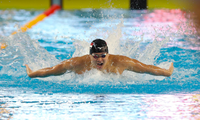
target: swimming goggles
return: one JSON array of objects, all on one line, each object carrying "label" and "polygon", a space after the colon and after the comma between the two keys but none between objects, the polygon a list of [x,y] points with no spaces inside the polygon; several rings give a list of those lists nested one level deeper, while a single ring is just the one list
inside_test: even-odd
[{"label": "swimming goggles", "polygon": [[102,55],[94,54],[93,52],[92,56],[96,59],[102,57],[100,58],[105,58],[107,54],[106,53],[104,54],[100,54]]}]

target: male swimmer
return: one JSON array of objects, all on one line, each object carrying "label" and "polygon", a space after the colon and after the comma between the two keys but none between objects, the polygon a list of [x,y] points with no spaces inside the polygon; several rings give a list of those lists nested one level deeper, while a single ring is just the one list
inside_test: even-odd
[{"label": "male swimmer", "polygon": [[93,69],[96,69],[105,73],[109,73],[122,74],[124,70],[127,70],[139,73],[146,73],[154,75],[163,76],[167,76],[169,77],[173,72],[174,68],[172,62],[171,64],[169,68],[170,69],[164,69],[151,65],[147,65],[136,60],[125,56],[119,55],[115,55],[109,54],[108,49],[107,43],[103,40],[99,39],[95,39],[97,40],[92,41],[90,48],[90,54],[79,57],[75,57],[64,61],[59,64],[52,67],[40,69],[41,70],[33,71],[31,70],[27,64],[26,68],[28,76],[32,78],[37,77],[47,77],[52,75],[55,76],[64,74],[67,70],[73,71],[74,72],[78,74],[82,74],[87,71],[89,71]]}]

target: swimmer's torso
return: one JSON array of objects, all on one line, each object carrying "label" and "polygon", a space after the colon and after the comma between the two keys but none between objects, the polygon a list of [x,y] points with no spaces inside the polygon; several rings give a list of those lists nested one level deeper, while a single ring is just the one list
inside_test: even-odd
[{"label": "swimmer's torso", "polygon": [[[105,64],[100,71],[108,73],[122,74],[123,72],[126,68],[127,67],[123,66],[124,65],[120,63],[123,62],[123,60],[119,59],[122,57],[118,55],[111,55],[110,53],[108,60]],[[86,55],[81,57],[76,57],[76,59],[73,58],[69,60],[72,60],[71,65],[71,66],[75,66],[77,67],[73,67],[72,71],[78,74],[82,74],[87,71],[89,71],[93,69],[96,69],[94,65],[92,64],[91,60],[90,55]]]}]

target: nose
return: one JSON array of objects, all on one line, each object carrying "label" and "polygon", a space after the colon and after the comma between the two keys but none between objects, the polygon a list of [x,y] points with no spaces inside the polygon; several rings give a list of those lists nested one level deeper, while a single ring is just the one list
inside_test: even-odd
[{"label": "nose", "polygon": [[98,57],[100,58],[97,58],[97,61],[101,62],[103,60],[102,57]]}]

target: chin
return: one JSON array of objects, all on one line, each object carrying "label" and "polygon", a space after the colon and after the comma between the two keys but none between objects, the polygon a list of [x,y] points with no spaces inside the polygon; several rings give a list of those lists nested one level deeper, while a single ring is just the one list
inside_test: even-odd
[{"label": "chin", "polygon": [[96,69],[101,70],[103,68],[101,67],[96,67]]},{"label": "chin", "polygon": [[103,66],[100,66],[98,65],[97,64],[96,69],[101,70]]}]

